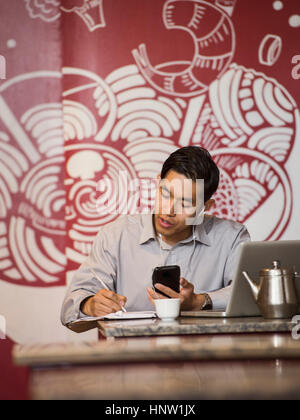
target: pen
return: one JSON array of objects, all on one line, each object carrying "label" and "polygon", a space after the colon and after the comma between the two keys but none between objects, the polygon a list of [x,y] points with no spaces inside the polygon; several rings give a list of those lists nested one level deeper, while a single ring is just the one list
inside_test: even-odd
[{"label": "pen", "polygon": [[[92,273],[96,278],[102,285],[106,290],[111,290],[108,287],[103,281],[95,272],[94,270],[90,268],[90,270]],[[122,306],[121,308],[123,312],[127,312],[125,308]]]}]

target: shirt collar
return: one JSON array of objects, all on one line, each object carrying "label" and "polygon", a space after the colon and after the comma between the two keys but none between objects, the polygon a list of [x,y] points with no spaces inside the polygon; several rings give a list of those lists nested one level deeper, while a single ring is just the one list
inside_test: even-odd
[{"label": "shirt collar", "polygon": [[[153,214],[149,214],[143,215],[142,220],[142,229],[139,242],[140,245],[145,243],[152,239],[156,240],[156,235],[155,230],[153,224]],[[212,244],[208,234],[210,222],[210,216],[205,216],[203,223],[195,227],[195,240],[208,246],[211,246]],[[185,240],[179,242],[183,243],[190,242],[192,239],[192,235],[191,237]]]},{"label": "shirt collar", "polygon": [[153,224],[153,213],[149,214],[146,214],[142,216],[142,229],[140,237],[139,244],[143,244],[147,242],[148,240],[152,239],[156,240],[156,235],[155,230]]}]

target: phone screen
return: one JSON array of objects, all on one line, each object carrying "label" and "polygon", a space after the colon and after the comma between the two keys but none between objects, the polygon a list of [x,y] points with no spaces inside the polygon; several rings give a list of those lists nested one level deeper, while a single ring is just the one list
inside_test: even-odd
[{"label": "phone screen", "polygon": [[179,294],[180,290],[180,267],[176,265],[171,265],[173,266],[166,266],[156,267],[153,272],[152,281],[155,291],[167,297],[169,297],[162,292],[155,288],[155,284],[158,283],[162,284],[170,288]]}]

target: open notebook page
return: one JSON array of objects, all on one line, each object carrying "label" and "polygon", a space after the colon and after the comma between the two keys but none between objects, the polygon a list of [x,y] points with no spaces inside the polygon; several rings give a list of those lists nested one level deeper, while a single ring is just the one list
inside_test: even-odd
[{"label": "open notebook page", "polygon": [[117,320],[140,319],[151,318],[155,318],[157,317],[155,312],[153,311],[147,311],[127,312],[120,311],[113,313],[100,317],[87,317],[89,316],[80,319],[73,322],[73,324],[76,323],[92,321],[103,320]]}]

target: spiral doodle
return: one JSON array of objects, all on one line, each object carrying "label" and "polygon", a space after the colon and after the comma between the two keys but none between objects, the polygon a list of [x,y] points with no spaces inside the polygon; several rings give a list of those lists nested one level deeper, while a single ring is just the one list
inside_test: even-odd
[{"label": "spiral doodle", "polygon": [[[98,231],[100,226],[116,219],[121,214],[127,214],[130,210],[132,200],[128,186],[129,182],[137,178],[136,172],[128,159],[113,148],[103,145],[91,144],[85,143],[66,146],[66,152],[67,160],[66,165],[67,177],[66,181],[67,189],[67,211],[66,216],[68,231],[68,243],[67,254],[70,260],[76,263],[87,255],[90,249],[91,243]],[[87,169],[83,164],[83,162],[89,162]],[[122,174],[126,174],[126,178],[122,178]]]}]

